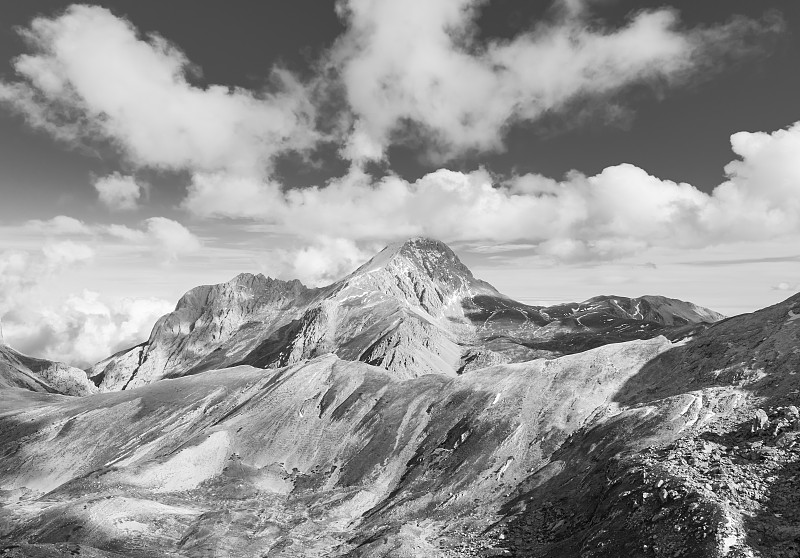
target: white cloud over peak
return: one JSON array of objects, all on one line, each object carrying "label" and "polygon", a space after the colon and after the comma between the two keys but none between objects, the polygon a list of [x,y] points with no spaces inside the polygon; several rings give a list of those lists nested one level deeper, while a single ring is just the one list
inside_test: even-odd
[{"label": "white cloud over peak", "polygon": [[97,190],[99,199],[105,206],[114,211],[123,211],[136,209],[143,190],[142,186],[137,183],[134,177],[130,176],[124,176],[118,173],[113,174],[97,179],[94,184],[94,188]]},{"label": "white cloud over peak", "polygon": [[272,76],[277,92],[253,92],[241,88],[213,85],[203,88],[191,84],[189,78],[195,70],[177,47],[158,35],[141,36],[130,22],[98,6],[72,5],[55,18],[37,17],[22,34],[32,52],[18,57],[13,64],[20,81],[0,83],[0,98],[24,114],[33,126],[43,128],[59,138],[72,141],[101,139],[111,141],[134,165],[164,169],[188,169],[212,172],[223,169],[252,173],[269,166],[274,155],[285,150],[307,148],[316,138],[313,126],[314,111],[303,88],[288,72],[276,69]]},{"label": "white cloud over peak", "polygon": [[551,18],[509,39],[478,40],[476,22],[484,1],[476,0],[344,0],[338,9],[349,27],[330,52],[329,65],[338,72],[355,121],[341,154],[354,162],[382,159],[389,144],[410,134],[430,140],[427,148],[443,159],[474,150],[488,151],[501,149],[510,124],[536,121],[545,113],[569,108],[575,100],[602,99],[638,82],[660,87],[685,80],[696,70],[708,70],[707,57],[733,50],[745,51],[748,37],[777,30],[782,23],[770,18],[761,23],[741,18],[714,27],[687,30],[680,26],[677,12],[668,8],[636,11],[624,25],[613,29],[588,19],[587,1],[559,2],[561,10],[552,10]]}]

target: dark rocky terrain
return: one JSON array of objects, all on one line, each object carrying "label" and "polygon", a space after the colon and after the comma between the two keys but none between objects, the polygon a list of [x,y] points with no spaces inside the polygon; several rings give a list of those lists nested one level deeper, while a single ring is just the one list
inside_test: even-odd
[{"label": "dark rocky terrain", "polygon": [[755,313],[726,318],[688,303],[657,297],[598,297],[582,303],[543,308],[518,304],[472,276],[446,247],[433,241],[417,240],[391,247],[342,281],[319,290],[257,276],[240,276],[227,284],[193,289],[155,327],[148,342],[104,361],[88,371],[103,392],[78,398],[6,384],[0,390],[0,556],[256,556],[445,557],[470,556],[765,556],[786,557],[800,554],[800,350],[800,295]]}]

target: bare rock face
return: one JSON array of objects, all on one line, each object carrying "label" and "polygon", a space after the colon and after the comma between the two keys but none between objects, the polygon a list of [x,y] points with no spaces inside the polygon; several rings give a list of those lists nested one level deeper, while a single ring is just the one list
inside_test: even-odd
[{"label": "bare rock face", "polygon": [[227,342],[247,324],[256,324],[265,329],[283,326],[291,315],[291,307],[310,291],[297,281],[286,282],[267,278],[262,275],[240,274],[229,282],[211,286],[202,286],[191,290],[178,301],[175,311],[160,318],[154,327],[148,341],[141,345],[114,355],[92,367],[88,374],[103,391],[121,390],[140,386],[165,377],[171,370],[187,371]]},{"label": "bare rock face", "polygon": [[435,239],[417,238],[388,246],[367,263],[338,282],[321,289],[308,289],[296,281],[287,282],[243,273],[227,283],[193,289],[179,301],[175,311],[159,319],[148,341],[96,364],[88,373],[103,392],[129,389],[168,377],[176,377],[244,363],[261,368],[280,367],[331,352],[343,359],[370,363],[390,371],[396,378],[412,378],[428,374],[452,376],[488,363],[515,362],[578,352],[607,343],[652,337],[677,327],[714,321],[720,315],[687,303],[659,297],[636,299],[604,297],[577,304],[545,308],[528,306],[509,299],[487,283],[476,279],[450,248]]},{"label": "bare rock face", "polygon": [[20,353],[5,345],[0,344],[0,389],[13,387],[26,389],[37,392],[80,396],[98,392],[97,388],[87,377],[86,373],[82,370],[57,362],[34,358]]}]

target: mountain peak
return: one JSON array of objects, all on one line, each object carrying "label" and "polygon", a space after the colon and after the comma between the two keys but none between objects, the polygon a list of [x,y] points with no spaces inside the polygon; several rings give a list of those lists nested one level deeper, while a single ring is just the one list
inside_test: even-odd
[{"label": "mountain peak", "polygon": [[433,279],[458,276],[470,282],[475,280],[473,274],[460,260],[450,247],[443,242],[435,239],[424,237],[416,237],[390,244],[355,272],[354,275],[374,272],[383,269],[394,273],[404,268],[414,268]]},{"label": "mountain peak", "polygon": [[416,237],[389,245],[345,279],[344,283],[354,287],[364,288],[367,283],[370,290],[393,294],[398,298],[419,306],[432,315],[440,315],[445,308],[459,298],[477,293],[492,294],[499,294],[491,285],[475,278],[472,273],[446,244],[438,240],[424,237]]}]

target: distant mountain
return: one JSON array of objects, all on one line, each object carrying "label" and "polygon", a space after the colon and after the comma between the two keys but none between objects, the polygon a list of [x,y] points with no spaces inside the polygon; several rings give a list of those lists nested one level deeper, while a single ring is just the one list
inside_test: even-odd
[{"label": "distant mountain", "polygon": [[330,352],[342,359],[368,363],[388,370],[395,378],[406,379],[431,374],[451,376],[488,365],[575,353],[609,343],[675,333],[689,326],[708,324],[721,318],[719,314],[692,304],[661,297],[624,298],[602,296],[584,303],[547,308],[524,305],[503,295],[488,283],[475,278],[448,246],[434,239],[418,238],[390,245],[350,275],[324,288],[310,289],[295,281],[288,282],[244,273],[226,283],[192,289],[178,302],[175,311],[159,319],[146,343],[113,355],[90,368],[89,375],[102,391],[129,389],[159,380],[242,364],[263,368],[281,367]]},{"label": "distant mountain", "polygon": [[30,357],[18,352],[4,344],[0,344],[0,388],[21,388],[44,393],[55,393],[67,395],[87,395],[98,391],[97,387],[87,379],[85,371],[61,363]]}]

